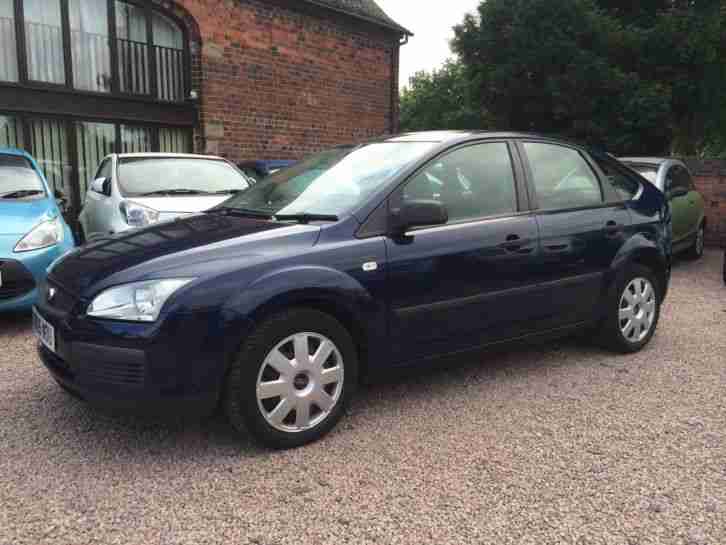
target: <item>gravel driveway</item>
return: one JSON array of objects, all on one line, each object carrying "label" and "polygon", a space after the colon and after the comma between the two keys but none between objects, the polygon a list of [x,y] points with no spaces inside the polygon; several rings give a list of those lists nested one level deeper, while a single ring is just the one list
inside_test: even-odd
[{"label": "gravel driveway", "polygon": [[36,357],[28,318],[0,317],[0,543],[238,544],[452,543],[459,544],[726,544],[726,289],[720,281],[721,254],[711,250],[700,263],[678,262],[656,337],[646,350],[634,356],[615,356],[577,341],[567,341],[505,353],[467,356],[464,361],[363,388],[345,420],[322,442],[290,452],[268,452],[235,435],[220,416],[201,422],[158,421],[100,414],[62,392],[51,380]]}]

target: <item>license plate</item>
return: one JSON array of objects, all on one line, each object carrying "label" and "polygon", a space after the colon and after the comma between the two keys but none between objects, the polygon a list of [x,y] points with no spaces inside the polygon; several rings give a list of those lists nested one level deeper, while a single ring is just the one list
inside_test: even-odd
[{"label": "license plate", "polygon": [[55,331],[53,326],[39,314],[37,310],[33,307],[33,330],[37,338],[44,346],[52,352],[55,353],[56,349],[55,338]]}]

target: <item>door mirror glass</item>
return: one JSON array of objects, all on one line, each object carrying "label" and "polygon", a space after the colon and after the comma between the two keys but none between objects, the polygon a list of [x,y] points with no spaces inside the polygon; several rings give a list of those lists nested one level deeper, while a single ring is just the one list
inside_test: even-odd
[{"label": "door mirror glass", "polygon": [[98,178],[93,181],[91,185],[91,190],[97,193],[108,196],[110,195],[110,179],[102,177],[103,178]]},{"label": "door mirror glass", "polygon": [[399,235],[403,234],[410,229],[417,227],[443,225],[447,223],[449,218],[446,208],[441,202],[435,200],[417,199],[404,202],[401,208],[393,213],[393,228],[394,234]]}]

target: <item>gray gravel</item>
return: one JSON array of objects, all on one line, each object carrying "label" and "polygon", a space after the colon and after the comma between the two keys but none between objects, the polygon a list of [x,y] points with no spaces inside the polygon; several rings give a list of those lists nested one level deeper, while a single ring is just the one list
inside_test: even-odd
[{"label": "gray gravel", "polygon": [[322,442],[294,451],[272,453],[257,447],[246,437],[237,438],[219,416],[203,422],[159,421],[99,414],[59,390],[37,361],[28,318],[0,318],[0,544],[80,543],[167,544],[235,543],[252,544],[438,543],[623,545],[666,544],[726,544],[726,288],[720,282],[721,253],[711,251],[698,263],[678,262],[657,336],[646,350],[635,356],[617,357],[574,340],[498,354],[468,356],[456,365],[365,387],[336,431]]}]

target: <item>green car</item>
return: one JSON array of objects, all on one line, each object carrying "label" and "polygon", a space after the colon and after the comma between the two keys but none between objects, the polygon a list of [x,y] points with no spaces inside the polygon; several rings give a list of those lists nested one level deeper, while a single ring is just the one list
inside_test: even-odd
[{"label": "green car", "polygon": [[697,259],[703,255],[705,231],[707,224],[705,213],[705,203],[701,194],[696,190],[692,177],[685,164],[679,160],[667,158],[632,158],[623,158],[619,160],[641,174],[645,178],[651,182],[667,196],[670,202],[672,211],[673,253],[685,252],[690,258]]}]

